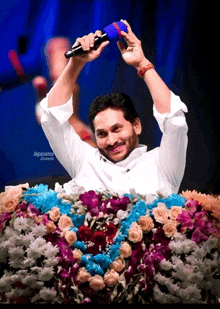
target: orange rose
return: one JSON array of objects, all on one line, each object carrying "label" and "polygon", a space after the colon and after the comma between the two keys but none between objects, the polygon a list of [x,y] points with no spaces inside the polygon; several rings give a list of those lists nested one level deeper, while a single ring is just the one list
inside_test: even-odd
[{"label": "orange rose", "polygon": [[177,231],[176,226],[176,222],[172,220],[167,220],[165,224],[163,225],[163,229],[166,236],[169,237],[173,237]]},{"label": "orange rose", "polygon": [[90,273],[83,267],[84,268],[80,268],[78,272],[77,279],[79,281],[82,283],[84,283],[88,281],[89,281],[89,280],[91,277]]},{"label": "orange rose", "polygon": [[121,246],[119,250],[121,255],[125,258],[129,257],[129,255],[130,257],[132,253],[132,249],[130,245],[126,242],[122,242]]},{"label": "orange rose", "polygon": [[90,287],[95,290],[98,291],[98,290],[102,290],[105,286],[103,278],[99,275],[94,275],[96,276],[91,277],[89,281],[90,281]]},{"label": "orange rose", "polygon": [[125,262],[123,258],[124,257],[119,257],[114,261],[113,261],[110,267],[112,268],[110,269],[113,269],[117,272],[121,272],[125,267]]},{"label": "orange rose", "polygon": [[152,212],[156,221],[160,223],[164,224],[168,218],[169,212],[164,203],[159,203],[158,202],[157,207],[154,208]]},{"label": "orange rose", "polygon": [[49,218],[55,222],[57,222],[60,217],[60,211],[58,207],[54,207],[48,212],[49,214]]},{"label": "orange rose", "polygon": [[81,259],[81,258],[83,254],[81,251],[82,250],[76,249],[74,249],[73,252],[73,258],[76,259],[77,259],[77,263],[80,263]]},{"label": "orange rose", "polygon": [[56,226],[53,221],[49,220],[50,221],[46,224],[47,234],[54,232],[56,230]]},{"label": "orange rose", "polygon": [[6,191],[1,193],[0,196],[0,213],[7,212],[11,213],[15,211],[16,207],[19,203],[23,193],[21,185],[17,185],[19,186],[12,186],[7,188]]},{"label": "orange rose", "polygon": [[128,231],[129,236],[129,240],[136,243],[136,242],[140,242],[143,236],[143,233],[141,227],[135,222],[133,222],[130,229]]},{"label": "orange rose", "polygon": [[17,198],[10,197],[10,193],[8,196],[7,192],[4,192],[4,196],[2,192],[0,198],[0,213],[7,212],[11,213],[15,211],[17,205],[19,204],[20,198],[17,197]]},{"label": "orange rose", "polygon": [[138,222],[140,226],[144,232],[148,232],[151,231],[154,226],[153,220],[150,216],[146,215],[145,216],[141,216],[139,219],[139,222]]},{"label": "orange rose", "polygon": [[182,207],[178,206],[172,206],[170,210],[169,215],[170,219],[175,220],[177,219],[178,215],[182,213]]},{"label": "orange rose", "polygon": [[61,230],[68,228],[73,227],[73,223],[71,219],[71,218],[64,214],[63,216],[62,214],[59,220],[58,225]]},{"label": "orange rose", "polygon": [[119,279],[119,274],[113,269],[112,269],[107,272],[106,273],[104,276],[104,282],[108,287],[112,287],[116,285]]},{"label": "orange rose", "polygon": [[76,233],[73,231],[66,230],[64,234],[64,238],[66,239],[70,246],[71,246],[76,242],[77,238]]}]

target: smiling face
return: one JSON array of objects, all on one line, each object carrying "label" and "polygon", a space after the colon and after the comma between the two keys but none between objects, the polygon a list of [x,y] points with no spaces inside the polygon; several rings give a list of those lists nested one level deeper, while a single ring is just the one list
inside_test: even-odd
[{"label": "smiling face", "polygon": [[118,162],[126,158],[130,154],[132,150],[138,147],[139,141],[138,136],[141,132],[141,125],[139,117],[132,123],[128,121],[124,118],[124,114],[122,110],[116,109],[107,108],[96,115],[94,119],[94,124],[95,134],[97,145],[101,153],[111,161],[114,162]]}]

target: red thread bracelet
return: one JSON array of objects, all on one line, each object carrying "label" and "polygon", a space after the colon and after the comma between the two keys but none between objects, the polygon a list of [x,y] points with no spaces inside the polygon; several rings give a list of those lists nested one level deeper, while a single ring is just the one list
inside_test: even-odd
[{"label": "red thread bracelet", "polygon": [[142,78],[144,76],[145,72],[151,69],[154,69],[154,65],[151,63],[150,63],[138,71],[138,76]]}]

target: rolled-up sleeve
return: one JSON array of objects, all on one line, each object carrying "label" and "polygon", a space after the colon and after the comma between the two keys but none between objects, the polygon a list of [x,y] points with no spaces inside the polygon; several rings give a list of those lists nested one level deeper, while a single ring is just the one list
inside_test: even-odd
[{"label": "rolled-up sleeve", "polygon": [[186,155],[188,140],[187,134],[188,128],[186,121],[185,114],[188,110],[186,106],[180,99],[180,98],[173,93],[171,93],[171,108],[170,113],[162,114],[157,111],[155,106],[153,106],[153,112],[162,133],[163,133],[159,150],[159,160],[158,164],[159,172],[159,187],[161,191],[164,191],[169,194],[174,193],[178,193],[179,188],[184,174],[186,162]]},{"label": "rolled-up sleeve", "polygon": [[88,147],[92,147],[81,140],[72,127],[69,123],[68,119],[70,118],[73,113],[72,97],[64,104],[54,107],[48,107],[48,102],[49,94],[47,94],[46,98],[43,99],[40,104],[43,109],[43,113],[41,119],[42,128],[52,149],[56,156],[59,161],[67,171],[72,178],[74,178],[78,169],[82,163],[86,152]]}]

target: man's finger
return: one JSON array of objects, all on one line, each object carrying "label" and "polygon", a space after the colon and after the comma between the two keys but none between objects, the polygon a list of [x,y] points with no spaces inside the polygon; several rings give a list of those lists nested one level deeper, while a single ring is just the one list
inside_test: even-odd
[{"label": "man's finger", "polygon": [[119,49],[121,53],[124,53],[126,51],[125,44],[124,46],[123,42],[119,41],[117,43]]}]

